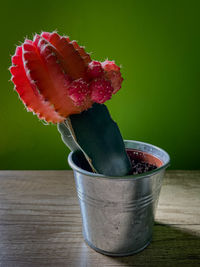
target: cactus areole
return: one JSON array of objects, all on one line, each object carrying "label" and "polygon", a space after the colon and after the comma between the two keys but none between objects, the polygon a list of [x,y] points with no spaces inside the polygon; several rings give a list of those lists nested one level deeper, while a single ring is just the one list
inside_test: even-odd
[{"label": "cactus areole", "polygon": [[[61,36],[56,33],[42,32],[40,35],[36,34],[33,40],[25,39],[24,43],[16,48],[15,54],[12,58],[12,64],[10,71],[12,75],[11,79],[20,98],[28,110],[37,115],[39,119],[56,124],[58,124],[58,128],[61,133],[63,141],[73,150],[75,148],[82,151],[90,164],[93,171],[112,176],[121,176],[129,173],[131,166],[122,143],[122,138],[118,128],[111,118],[106,108],[103,104],[108,100],[120,89],[123,79],[120,72],[120,68],[112,61],[105,60],[104,62],[92,61],[90,55],[75,41],[71,41],[69,37]],[[111,165],[110,171],[106,163],[106,174],[103,167],[105,158]],[[95,132],[91,133],[93,123],[95,128]],[[113,166],[120,166],[119,170],[116,168]],[[95,113],[91,116],[91,110]],[[106,128],[102,124],[106,122]],[[105,151],[109,148],[109,154]],[[117,143],[120,146],[116,149]],[[94,155],[98,155],[96,160]],[[115,139],[113,143],[113,135]]]}]

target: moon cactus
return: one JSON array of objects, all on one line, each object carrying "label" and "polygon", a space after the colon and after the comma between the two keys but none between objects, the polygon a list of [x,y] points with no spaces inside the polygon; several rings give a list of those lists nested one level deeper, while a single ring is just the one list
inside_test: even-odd
[{"label": "moon cactus", "polygon": [[[61,36],[56,33],[41,32],[41,35],[36,34],[33,40],[25,39],[24,43],[16,48],[15,54],[12,58],[12,64],[10,70],[15,88],[20,97],[27,109],[37,115],[39,119],[54,123],[58,123],[58,127],[65,141],[69,139],[76,144],[71,146],[79,149],[83,152],[94,171],[109,175],[116,175],[120,176],[129,173],[131,167],[130,162],[126,154],[121,135],[117,126],[112,120],[107,109],[103,104],[108,100],[120,89],[123,79],[120,72],[120,68],[112,61],[107,60],[104,62],[92,61],[90,56],[83,48],[78,45],[76,41],[71,41],[69,37]],[[110,168],[105,162],[105,154],[110,164]],[[103,166],[107,166],[105,172]]]},{"label": "moon cactus", "polygon": [[[55,123],[64,121],[69,115],[79,113],[91,107],[94,102],[102,103],[111,98],[112,92],[117,89],[112,88],[112,85],[116,88],[121,85],[122,79],[119,69],[116,70],[121,79],[116,87],[115,86],[109,73],[111,71],[106,69],[108,64],[92,61],[88,53],[74,41],[70,41],[69,37],[60,37],[56,32],[50,33],[44,32],[40,35],[35,35],[33,41],[26,39],[22,45],[17,47],[15,54],[12,58],[13,66],[9,69],[12,75],[12,80],[15,85],[15,89],[18,93],[21,99],[28,109],[36,114],[41,119]],[[102,88],[98,95],[98,86]]]}]

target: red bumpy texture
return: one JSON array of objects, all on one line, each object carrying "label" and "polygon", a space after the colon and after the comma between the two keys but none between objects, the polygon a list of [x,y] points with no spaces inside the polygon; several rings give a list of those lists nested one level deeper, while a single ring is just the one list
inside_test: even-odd
[{"label": "red bumpy texture", "polygon": [[16,48],[15,54],[12,58],[12,65],[10,69],[12,76],[12,80],[21,99],[29,111],[33,112],[41,119],[54,123],[63,122],[69,115],[79,113],[91,107],[94,102],[103,103],[111,98],[113,94],[117,92],[121,87],[122,79],[119,67],[112,61],[107,60],[102,63],[95,61],[91,61],[90,55],[85,52],[83,48],[78,45],[76,41],[72,41],[67,37],[62,37],[55,33],[44,32],[40,35],[35,35],[33,41],[26,39],[24,43]]}]

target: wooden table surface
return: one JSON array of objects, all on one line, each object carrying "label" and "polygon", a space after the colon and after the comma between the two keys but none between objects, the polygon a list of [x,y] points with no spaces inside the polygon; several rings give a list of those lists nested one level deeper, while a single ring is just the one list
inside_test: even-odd
[{"label": "wooden table surface", "polygon": [[74,184],[73,175],[71,171],[0,171],[0,267],[27,267],[31,266],[42,267],[44,266],[53,267],[67,266],[72,267],[105,267],[128,266],[200,266],[200,171],[167,171],[165,177],[163,186],[161,191],[154,229],[153,241],[144,251],[132,256],[126,257],[110,257],[99,254],[85,244],[82,237],[81,222],[80,212]]}]

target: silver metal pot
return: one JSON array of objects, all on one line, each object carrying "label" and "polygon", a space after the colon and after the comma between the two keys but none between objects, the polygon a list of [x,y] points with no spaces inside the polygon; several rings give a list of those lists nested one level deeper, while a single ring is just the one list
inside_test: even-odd
[{"label": "silver metal pot", "polygon": [[80,153],[76,152],[70,152],[68,159],[69,164],[73,170],[76,184],[77,193],[79,200],[82,215],[83,235],[87,244],[95,250],[100,253],[112,256],[124,256],[133,254],[142,250],[150,243],[152,236],[154,218],[165,169],[169,166],[170,159],[169,155],[163,150],[153,145],[141,142],[127,140],[125,143],[126,148],[139,150],[150,154],[157,158],[162,162],[162,166],[150,172],[137,175],[130,175],[123,177],[110,177],[90,172],[83,169],[81,164]]}]

